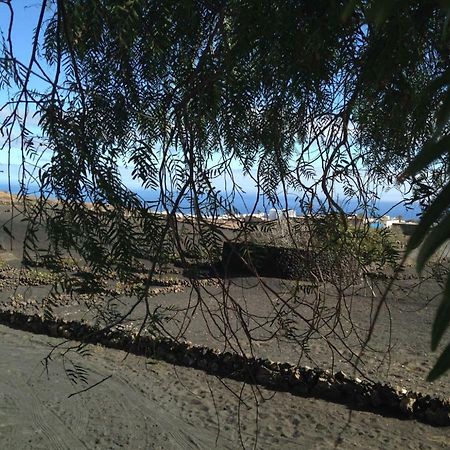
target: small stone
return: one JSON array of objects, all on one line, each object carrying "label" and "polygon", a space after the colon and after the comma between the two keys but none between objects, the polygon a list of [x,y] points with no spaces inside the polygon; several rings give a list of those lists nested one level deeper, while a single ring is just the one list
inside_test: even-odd
[{"label": "small stone", "polygon": [[425,417],[428,422],[433,425],[439,426],[443,426],[450,425],[450,412],[442,408],[435,408],[429,407],[425,412]]},{"label": "small stone", "polygon": [[289,363],[279,363],[279,367],[281,371],[285,372],[287,371],[291,371],[291,370],[293,366]]},{"label": "small stone", "polygon": [[176,357],[177,356],[170,352],[168,352],[162,355],[162,357],[168,362],[174,364],[178,362]]},{"label": "small stone", "polygon": [[71,333],[69,329],[67,328],[63,328],[62,332],[62,336],[66,339],[70,339],[71,337]]},{"label": "small stone", "polygon": [[301,372],[297,369],[293,369],[291,373],[292,380],[296,383],[297,383],[303,380],[302,379]]},{"label": "small stone", "polygon": [[232,363],[234,362],[234,358],[232,354],[229,352],[225,352],[223,355],[223,364],[227,365]]},{"label": "small stone", "polygon": [[403,387],[399,388],[396,389],[396,390],[398,394],[403,396],[406,395],[407,395],[408,391]]},{"label": "small stone", "polygon": [[295,394],[302,396],[310,394],[309,393],[309,387],[304,383],[298,383],[294,388],[293,390]]},{"label": "small stone", "polygon": [[346,374],[342,371],[340,371],[335,374],[335,379],[340,382],[343,382],[347,380],[348,378]]},{"label": "small stone", "polygon": [[58,325],[55,323],[49,323],[48,328],[48,334],[53,337],[57,337],[58,335]]},{"label": "small stone", "polygon": [[262,366],[257,369],[257,371],[255,377],[257,383],[264,385],[268,384],[271,380],[272,379],[270,370],[267,368]]},{"label": "small stone", "polygon": [[372,406],[376,407],[377,408],[381,406],[383,402],[378,391],[379,390],[374,389],[371,394],[370,399]]},{"label": "small stone", "polygon": [[186,366],[190,367],[194,365],[196,360],[195,359],[191,354],[187,353],[185,354],[184,354],[182,358],[183,362]]},{"label": "small stone", "polygon": [[207,358],[201,358],[198,362],[198,367],[203,370],[205,370],[209,367],[208,360]]},{"label": "small stone", "polygon": [[214,373],[218,373],[220,369],[220,367],[218,363],[216,362],[212,362],[209,367],[210,372]]},{"label": "small stone", "polygon": [[416,400],[413,396],[406,396],[401,399],[400,404],[400,409],[404,414],[411,415],[414,411],[414,407]]},{"label": "small stone", "polygon": [[322,398],[333,400],[337,400],[341,398],[341,394],[339,390],[334,387],[325,377],[319,377],[316,384],[314,386],[313,390],[314,394]]}]

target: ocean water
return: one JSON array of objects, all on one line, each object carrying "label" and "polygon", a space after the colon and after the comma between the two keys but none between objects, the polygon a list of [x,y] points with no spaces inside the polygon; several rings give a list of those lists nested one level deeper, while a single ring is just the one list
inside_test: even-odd
[{"label": "ocean water", "polygon": [[[230,206],[237,213],[245,214],[252,212],[263,212],[268,213],[271,208],[282,209],[290,209],[295,210],[298,215],[302,215],[302,209],[297,194],[289,194],[287,197],[287,205],[283,196],[280,196],[280,202],[274,206],[268,199],[261,196],[257,198],[256,193],[248,192],[234,197]],[[394,218],[400,217],[406,220],[419,220],[421,212],[419,205],[406,206],[400,201],[385,200],[381,199],[373,204],[367,214],[371,217],[380,217],[388,215]],[[0,191],[18,193],[20,189],[20,185],[17,171],[12,170],[10,179],[8,181],[8,172],[6,167],[0,165]],[[135,181],[131,180],[124,180],[128,188],[134,192],[151,205],[158,200],[160,194],[156,191],[142,189]],[[346,213],[364,213],[358,206],[357,202],[350,198],[344,203],[339,203]],[[30,182],[27,186],[27,192],[31,194],[40,192],[36,183]],[[184,212],[189,213],[191,208],[189,200],[187,198],[179,205]],[[319,204],[317,203],[312,206],[314,210],[319,210]],[[207,201],[206,196],[203,199],[206,206]],[[227,212],[224,208],[220,213],[225,213]],[[209,214],[205,208],[206,214]]]},{"label": "ocean water", "polygon": [[[252,211],[268,213],[271,208],[280,209],[291,209],[296,211],[297,215],[302,215],[304,212],[295,194],[288,196],[287,205],[285,201],[278,205],[274,205],[266,199],[261,198],[257,199],[255,194],[246,194],[241,197],[234,198],[233,206],[240,213],[248,213]],[[370,205],[366,212],[369,217],[377,218],[388,215],[392,218],[396,218],[400,217],[405,220],[419,220],[422,211],[418,203],[411,206],[405,206],[404,202],[398,201],[384,200],[380,200]],[[347,199],[346,202],[338,203],[346,213],[353,214],[364,213],[363,209],[359,208],[357,200]],[[317,211],[320,207],[317,203],[312,208]]]}]

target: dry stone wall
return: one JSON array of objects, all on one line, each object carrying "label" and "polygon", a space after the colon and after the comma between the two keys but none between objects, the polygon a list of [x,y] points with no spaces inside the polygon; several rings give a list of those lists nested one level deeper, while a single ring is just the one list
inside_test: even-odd
[{"label": "dry stone wall", "polygon": [[195,368],[220,377],[225,377],[260,385],[273,390],[290,392],[295,395],[314,397],[348,405],[355,408],[388,414],[399,417],[414,419],[436,426],[450,426],[450,401],[402,389],[396,389],[386,384],[378,384],[350,377],[341,372],[333,374],[328,371],[273,361],[266,359],[258,359],[232,353],[195,345],[189,342],[181,342],[147,336],[142,336],[116,329],[100,330],[86,323],[56,319],[50,320],[39,315],[30,315],[10,310],[0,310],[0,323],[22,330],[81,342],[101,345],[130,352],[139,355],[160,359],[173,364]]},{"label": "dry stone wall", "polygon": [[255,275],[288,279],[315,280],[314,274],[317,273],[319,267],[322,276],[331,270],[332,264],[326,260],[326,257],[310,250],[264,245],[247,242],[224,242],[222,252],[222,262],[224,274],[232,276],[239,275]]}]

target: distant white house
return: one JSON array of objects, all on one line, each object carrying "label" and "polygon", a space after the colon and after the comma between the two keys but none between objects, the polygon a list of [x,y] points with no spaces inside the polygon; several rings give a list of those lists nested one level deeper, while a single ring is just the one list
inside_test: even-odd
[{"label": "distant white house", "polygon": [[283,210],[282,215],[283,213],[283,217],[288,218],[295,218],[297,217],[297,213],[294,209],[291,209],[287,210]]},{"label": "distant white house", "polygon": [[268,213],[268,220],[277,220],[279,216],[278,213],[278,212],[275,208],[271,208]]},{"label": "distant white house", "polygon": [[246,213],[248,214],[242,214],[238,216],[240,217],[246,221],[263,221],[267,220],[267,214],[263,212],[257,212],[252,214]]},{"label": "distant white house", "polygon": [[387,220],[384,222],[386,227],[389,228],[390,228],[400,225],[414,225],[412,226],[419,224],[416,222],[410,221],[406,221],[402,219],[397,219],[391,219]]},{"label": "distant white house", "polygon": [[293,218],[297,217],[297,213],[294,209],[284,210],[278,210],[272,207],[269,211],[268,216],[268,220],[276,220],[289,218]]},{"label": "distant white house", "polygon": [[405,221],[401,219],[393,219],[385,221],[385,226],[393,231],[398,231],[404,234],[405,235],[412,235],[418,225],[418,222],[409,221]]}]

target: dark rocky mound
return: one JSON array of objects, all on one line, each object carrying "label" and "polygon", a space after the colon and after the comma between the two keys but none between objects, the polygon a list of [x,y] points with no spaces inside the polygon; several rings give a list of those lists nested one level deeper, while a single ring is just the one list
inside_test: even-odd
[{"label": "dark rocky mound", "polygon": [[296,248],[290,248],[258,244],[247,242],[225,242],[223,245],[222,256],[222,263],[224,275],[233,276],[242,276],[257,275],[267,277],[290,279],[312,280],[319,271],[322,275],[329,270],[330,265],[324,255],[308,250]]}]

